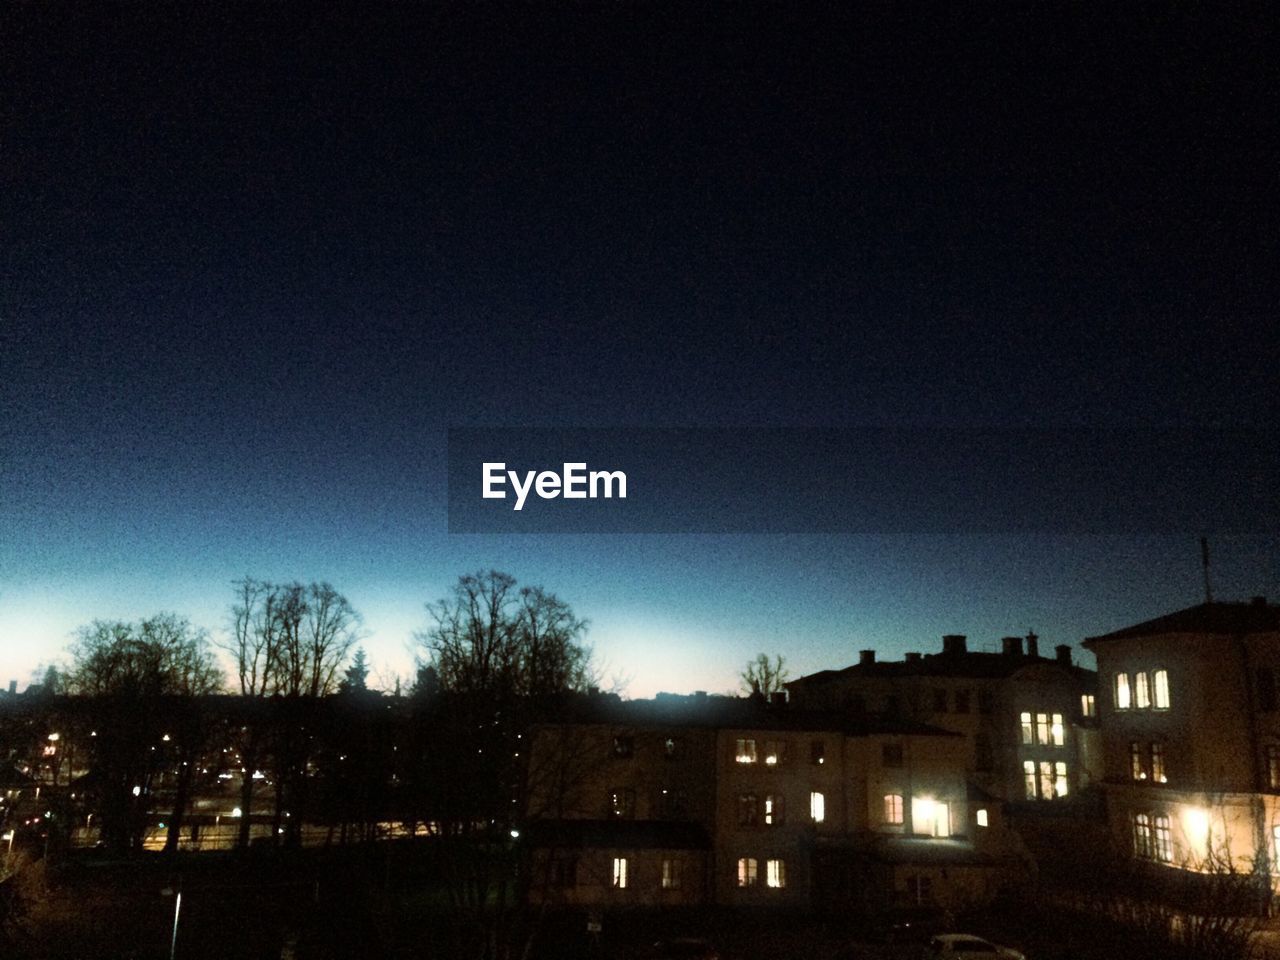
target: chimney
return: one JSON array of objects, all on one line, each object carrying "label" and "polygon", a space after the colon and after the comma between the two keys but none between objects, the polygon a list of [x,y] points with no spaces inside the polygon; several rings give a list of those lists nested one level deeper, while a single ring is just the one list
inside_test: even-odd
[{"label": "chimney", "polygon": [[955,656],[963,656],[966,652],[966,635],[943,635],[943,651],[944,655]]},{"label": "chimney", "polygon": [[1070,645],[1064,644],[1058,644],[1055,648],[1057,662],[1065,666],[1070,666],[1072,661],[1071,654],[1071,649]]},{"label": "chimney", "polygon": [[1022,638],[1014,636],[1011,636],[1002,638],[1002,654],[1009,657],[1017,657],[1022,655]]},{"label": "chimney", "polygon": [[859,662],[860,665],[867,665],[874,664],[876,660],[876,653],[874,649],[865,649],[860,651]]},{"label": "chimney", "polygon": [[905,661],[909,663],[917,663],[921,661],[923,655],[919,652],[907,652],[905,655]]},{"label": "chimney", "polygon": [[1250,605],[1256,607],[1265,607],[1267,604],[1267,600],[1265,596],[1254,596],[1250,598]]},{"label": "chimney", "polygon": [[8,688],[8,692],[10,696],[16,696],[16,692],[17,682],[16,680],[11,679]]},{"label": "chimney", "polygon": [[1033,632],[1029,632],[1026,638],[1026,654],[1028,658],[1036,658],[1039,656],[1038,651],[1038,636]]}]

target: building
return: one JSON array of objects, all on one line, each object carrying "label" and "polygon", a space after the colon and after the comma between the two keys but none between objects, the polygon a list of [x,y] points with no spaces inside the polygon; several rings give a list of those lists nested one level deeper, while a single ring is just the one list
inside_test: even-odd
[{"label": "building", "polygon": [[1069,645],[1058,645],[1053,658],[1040,657],[1036,635],[1005,638],[998,653],[969,650],[965,635],[944,635],[941,652],[934,654],[907,653],[902,661],[878,661],[874,650],[862,650],[858,663],[840,670],[821,671],[787,683],[792,702],[800,708],[844,711],[853,716],[883,713],[962,734],[969,750],[965,761],[968,778],[977,790],[1002,801],[1055,800],[1074,795],[1101,771],[1096,720],[1096,673],[1072,663]]},{"label": "building", "polygon": [[660,696],[652,701],[622,702],[610,697],[588,698],[562,721],[535,730],[530,765],[527,836],[535,851],[531,899],[567,906],[658,906],[684,904],[869,910],[897,903],[929,903],[957,907],[988,900],[1026,871],[1017,844],[1003,828],[998,805],[968,787],[965,770],[968,746],[958,734],[904,719],[797,710],[780,699]]},{"label": "building", "polygon": [[1099,704],[1108,826],[1116,846],[1138,861],[1205,874],[1228,872],[1275,876],[1280,847],[1280,609],[1259,596],[1247,603],[1205,603],[1086,640],[1084,645],[1095,653],[1104,694]]}]

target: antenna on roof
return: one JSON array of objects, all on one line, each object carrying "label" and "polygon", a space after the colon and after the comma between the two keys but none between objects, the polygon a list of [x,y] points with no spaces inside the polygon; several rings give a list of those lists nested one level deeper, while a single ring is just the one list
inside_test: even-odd
[{"label": "antenna on roof", "polygon": [[1212,595],[1209,569],[1210,563],[1207,537],[1201,537],[1200,541],[1203,571],[1204,576],[1205,598],[1205,603],[1212,603]]}]

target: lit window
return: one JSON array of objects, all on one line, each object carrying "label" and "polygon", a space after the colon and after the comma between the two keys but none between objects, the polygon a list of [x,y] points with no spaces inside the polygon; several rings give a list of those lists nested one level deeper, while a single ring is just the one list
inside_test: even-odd
[{"label": "lit window", "polygon": [[780,889],[786,887],[786,877],[785,862],[780,859],[770,859],[766,861],[766,885],[770,888]]},{"label": "lit window", "polygon": [[1039,763],[1040,785],[1040,797],[1043,799],[1053,799],[1053,776],[1054,772],[1053,767],[1053,763],[1049,761],[1042,761]]},{"label": "lit window", "polygon": [[783,823],[784,805],[783,796],[776,794],[770,794],[765,797],[764,806],[764,821],[766,825],[775,826]]},{"label": "lit window", "polygon": [[825,742],[821,740],[813,740],[810,745],[810,762],[815,765],[823,765],[825,757]]},{"label": "lit window", "polygon": [[811,820],[815,823],[822,823],[825,818],[825,798],[823,793],[819,792],[811,792],[810,797],[810,812]]},{"label": "lit window", "polygon": [[627,858],[621,857],[613,857],[612,880],[612,887],[616,889],[624,889],[628,887],[629,862]]},{"label": "lit window", "polygon": [[889,794],[884,796],[884,819],[887,824],[902,824],[904,821],[904,807],[903,796],[900,794]]},{"label": "lit window", "polygon": [[1115,708],[1118,710],[1125,710],[1130,708],[1131,703],[1128,673],[1120,673],[1115,676],[1114,685],[1114,692]]},{"label": "lit window", "polygon": [[785,741],[766,741],[765,748],[764,763],[768,765],[780,765],[785,759]]},{"label": "lit window", "polygon": [[737,862],[737,870],[736,885],[741,888],[752,887],[756,885],[757,879],[757,860],[754,858],[739,858]]},{"label": "lit window", "polygon": [[1134,690],[1134,704],[1137,709],[1148,709],[1151,705],[1148,674],[1145,672],[1138,672],[1135,676],[1134,681],[1135,685]]},{"label": "lit window", "polygon": [[1146,813],[1134,814],[1133,822],[1134,834],[1134,851],[1136,856],[1143,859],[1151,859],[1153,855],[1153,841],[1150,818]]},{"label": "lit window", "polygon": [[1050,743],[1049,715],[1045,713],[1036,713],[1036,742],[1040,745],[1046,745]]},{"label": "lit window", "polygon": [[1033,735],[1032,716],[1030,712],[1024,712],[1020,714],[1021,728],[1021,741],[1023,745],[1029,745],[1033,743]]},{"label": "lit window", "polygon": [[1268,785],[1270,789],[1275,790],[1280,789],[1280,746],[1274,745],[1268,745],[1267,751]]},{"label": "lit window", "polygon": [[1065,731],[1063,719],[1063,715],[1059,713],[1054,713],[1051,717],[1051,723],[1050,730],[1053,746],[1065,746]]},{"label": "lit window", "polygon": [[1037,795],[1036,784],[1036,766],[1033,761],[1028,760],[1023,763],[1025,792],[1025,798],[1029,800],[1036,799]]},{"label": "lit window", "polygon": [[1069,787],[1068,785],[1067,766],[1065,762],[1055,762],[1054,797],[1059,798],[1067,796]]},{"label": "lit window", "polygon": [[758,808],[757,797],[753,794],[744,794],[739,796],[737,808],[737,822],[739,827],[751,827],[756,825]]},{"label": "lit window", "polygon": [[1147,772],[1145,768],[1143,753],[1141,743],[1134,741],[1130,741],[1131,777],[1135,781],[1147,779]]},{"label": "lit window", "polygon": [[677,859],[662,859],[661,889],[678,890],[682,885],[683,861]]},{"label": "lit window", "polygon": [[1159,783],[1167,783],[1165,768],[1163,743],[1153,742],[1150,747],[1151,765],[1151,777],[1154,782]]},{"label": "lit window", "polygon": [[738,738],[736,745],[736,762],[742,764],[753,764],[757,762],[756,740],[752,739],[748,739]]},{"label": "lit window", "polygon": [[950,826],[950,808],[948,803],[939,802],[934,804],[933,813],[933,828],[931,832],[934,837],[947,837],[951,835]]},{"label": "lit window", "polygon": [[1170,709],[1170,697],[1167,670],[1160,669],[1155,671],[1153,675],[1154,683],[1154,708],[1159,709]]},{"label": "lit window", "polygon": [[1170,818],[1166,815],[1157,815],[1154,822],[1155,828],[1155,842],[1154,851],[1156,859],[1166,863],[1171,863],[1173,859]]},{"label": "lit window", "polygon": [[1084,693],[1081,697],[1081,712],[1083,717],[1088,718],[1096,717],[1096,704],[1094,695]]},{"label": "lit window", "polygon": [[978,827],[989,827],[989,818],[987,808],[979,808],[976,812],[976,821]]}]

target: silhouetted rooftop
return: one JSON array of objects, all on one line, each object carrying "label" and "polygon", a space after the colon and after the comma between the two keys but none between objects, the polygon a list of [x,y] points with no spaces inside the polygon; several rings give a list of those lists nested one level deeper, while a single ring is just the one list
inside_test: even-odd
[{"label": "silhouetted rooftop", "polygon": [[1089,669],[1073,664],[1063,664],[1055,658],[990,652],[965,651],[961,653],[949,653],[925,654],[914,660],[859,662],[843,669],[821,671],[798,678],[795,682],[819,684],[835,681],[848,677],[867,678],[886,678],[924,676],[1000,679],[1008,677],[1029,666],[1040,665],[1058,666],[1079,674],[1093,674]]},{"label": "silhouetted rooftop", "polygon": [[1274,632],[1280,631],[1280,606],[1266,603],[1265,598],[1258,597],[1248,602],[1214,602],[1204,603],[1118,630],[1086,639],[1085,646],[1100,642],[1146,636],[1155,636],[1169,634],[1186,634],[1223,635]]}]

